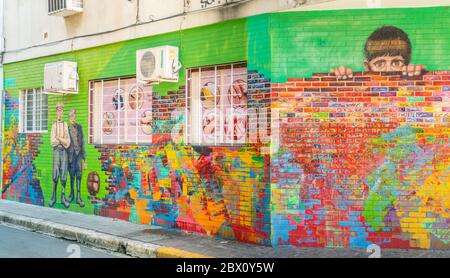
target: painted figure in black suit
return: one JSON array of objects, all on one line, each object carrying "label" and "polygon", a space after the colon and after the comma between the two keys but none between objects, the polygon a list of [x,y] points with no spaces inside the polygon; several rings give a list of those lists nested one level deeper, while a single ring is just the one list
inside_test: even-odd
[{"label": "painted figure in black suit", "polygon": [[74,198],[74,182],[76,182],[76,187],[77,193],[76,202],[80,207],[84,207],[85,205],[81,197],[80,191],[81,187],[81,182],[83,167],[86,169],[86,162],[85,164],[86,157],[85,142],[83,133],[82,128],[76,121],[76,110],[72,109],[69,114],[69,118],[70,122],[69,127],[69,133],[71,144],[67,150],[68,156],[68,165],[70,177],[71,193],[68,200],[71,204]]}]

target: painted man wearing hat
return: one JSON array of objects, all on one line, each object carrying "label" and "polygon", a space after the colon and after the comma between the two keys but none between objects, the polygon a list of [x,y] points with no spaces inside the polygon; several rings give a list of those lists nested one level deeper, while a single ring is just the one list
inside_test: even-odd
[{"label": "painted man wearing hat", "polygon": [[86,160],[85,143],[84,137],[81,125],[76,122],[76,110],[72,109],[69,113],[70,126],[69,127],[69,133],[71,144],[67,150],[68,154],[68,164],[70,177],[70,181],[71,191],[68,201],[70,204],[74,199],[74,180],[76,183],[76,187],[77,191],[76,203],[81,207],[86,206],[81,198],[80,188],[81,190],[82,166],[83,164],[86,169],[86,164],[84,161]]},{"label": "painted man wearing hat", "polygon": [[67,150],[71,143],[69,135],[68,126],[63,120],[64,108],[62,104],[58,104],[56,108],[57,112],[57,120],[53,123],[51,133],[51,142],[53,149],[53,167],[52,171],[53,185],[53,193],[52,198],[49,204],[50,207],[53,207],[56,202],[57,185],[60,178],[62,187],[61,202],[67,209],[70,205],[65,196],[65,190],[67,178],[68,164],[68,157]]}]

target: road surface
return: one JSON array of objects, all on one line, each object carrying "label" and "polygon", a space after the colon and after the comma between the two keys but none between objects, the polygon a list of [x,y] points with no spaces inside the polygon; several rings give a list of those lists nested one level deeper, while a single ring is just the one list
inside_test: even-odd
[{"label": "road surface", "polygon": [[121,258],[126,257],[120,254],[113,254],[105,251],[83,246],[74,242],[56,238],[33,232],[19,229],[14,227],[6,226],[0,224],[0,258]]}]

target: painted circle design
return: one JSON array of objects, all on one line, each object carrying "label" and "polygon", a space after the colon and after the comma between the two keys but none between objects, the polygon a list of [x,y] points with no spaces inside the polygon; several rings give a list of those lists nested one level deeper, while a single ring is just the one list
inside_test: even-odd
[{"label": "painted circle design", "polygon": [[227,115],[225,119],[225,125],[224,130],[226,135],[228,139],[230,139],[234,141],[239,141],[244,139],[246,135],[247,129],[247,116],[245,112],[240,110],[237,110],[233,111],[233,116],[231,121],[231,115]]},{"label": "painted circle design", "polygon": [[112,99],[113,105],[116,111],[120,110],[124,110],[125,106],[124,99],[124,90],[122,89],[117,89],[114,94],[113,98]]},{"label": "painted circle design", "polygon": [[230,104],[233,104],[233,107],[238,108],[244,108],[246,107],[248,102],[247,91],[247,83],[243,80],[237,80],[235,81],[234,81],[232,87],[231,85],[228,91],[228,100]]},{"label": "painted circle design", "polygon": [[208,140],[214,140],[215,132],[216,121],[214,120],[216,119],[215,115],[214,110],[206,110],[204,113],[203,117],[203,121],[202,125],[203,133],[204,138]]},{"label": "painted circle design", "polygon": [[116,121],[115,116],[112,112],[105,112],[103,115],[103,126],[102,130],[104,134],[109,135],[113,133],[113,129],[116,125]]},{"label": "painted circle design", "polygon": [[152,111],[150,110],[145,110],[141,115],[140,124],[142,132],[147,135],[151,135],[152,133]]},{"label": "painted circle design", "polygon": [[[220,101],[220,89],[216,86],[214,82],[208,82],[206,83],[205,83],[201,90],[201,98],[202,104],[204,108],[214,108],[214,104],[218,104]],[[217,97],[216,95],[215,93],[217,93]]]},{"label": "painted circle design", "polygon": [[134,86],[130,91],[128,95],[127,103],[131,110],[141,109],[144,103],[144,93],[142,88],[138,86]]}]

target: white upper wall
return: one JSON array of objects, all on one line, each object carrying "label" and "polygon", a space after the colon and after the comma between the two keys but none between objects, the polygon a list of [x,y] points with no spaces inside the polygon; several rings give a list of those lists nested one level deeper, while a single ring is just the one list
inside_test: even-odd
[{"label": "white upper wall", "polygon": [[304,6],[293,9],[294,11],[315,10],[325,10],[348,9],[355,9],[378,8],[393,8],[416,7],[446,6],[450,5],[450,0],[339,0],[335,1],[328,1],[323,3],[319,3],[315,5]]},{"label": "white upper wall", "polygon": [[67,17],[48,15],[48,0],[4,0],[4,34],[6,38],[4,63],[8,63],[106,44],[121,41],[210,24],[230,19],[244,17],[268,12],[331,9],[372,8],[438,6],[450,5],[450,0],[278,0],[240,0],[240,4],[226,8],[221,5],[227,0],[84,0],[84,12]]}]

